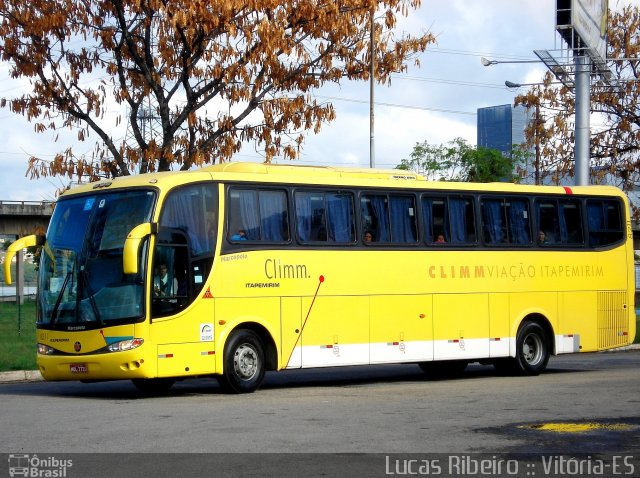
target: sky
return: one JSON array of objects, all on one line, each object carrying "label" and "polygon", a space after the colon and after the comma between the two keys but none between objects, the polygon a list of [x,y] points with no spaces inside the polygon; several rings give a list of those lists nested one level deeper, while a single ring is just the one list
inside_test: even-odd
[{"label": "sky", "polygon": [[[481,57],[505,62],[537,59],[533,50],[557,51],[565,47],[555,31],[555,0],[422,0],[421,6],[399,21],[398,31],[416,34],[428,30],[438,38],[419,58],[421,66],[417,69],[411,65],[406,73],[392,75],[391,85],[377,85],[375,91],[374,130],[375,166],[381,168],[395,168],[403,158],[408,158],[416,143],[426,141],[432,144],[446,143],[461,136],[472,145],[476,144],[476,113],[478,108],[512,103],[517,94],[524,92],[527,88],[509,89],[503,84],[507,80],[519,84],[540,82],[546,70],[542,63],[502,63],[487,67],[481,64]],[[370,131],[369,84],[365,82],[350,83],[326,87],[313,95],[319,100],[333,102],[337,117],[334,121],[325,125],[317,135],[310,133],[305,140],[298,163],[308,165],[369,167]],[[54,200],[56,190],[68,184],[69,178],[50,177],[33,180],[25,178],[28,158],[32,155],[47,159],[64,150],[75,137],[69,134],[63,135],[56,143],[51,132],[36,134],[31,123],[5,109],[0,109],[0,159],[2,166],[0,177],[0,200],[17,201]],[[7,65],[0,63],[0,97],[9,98],[19,95],[22,87],[20,82],[8,78]],[[233,159],[239,161],[263,161],[263,155],[252,146],[247,146]],[[640,0],[609,0],[610,8],[616,9],[628,4],[640,4]],[[77,151],[90,151],[95,143],[92,139],[79,147]],[[275,159],[278,164],[286,161]]]}]

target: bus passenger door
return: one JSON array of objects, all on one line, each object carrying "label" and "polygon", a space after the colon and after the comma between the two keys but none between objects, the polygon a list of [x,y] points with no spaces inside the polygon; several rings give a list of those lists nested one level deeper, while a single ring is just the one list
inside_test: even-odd
[{"label": "bus passenger door", "polygon": [[488,294],[478,293],[474,294],[438,294],[434,296],[433,304],[434,326],[434,360],[459,360],[489,357],[489,311]]},{"label": "bus passenger door", "polygon": [[432,295],[412,295],[402,296],[394,295],[392,296],[371,296],[371,302],[370,363],[396,363],[416,361],[429,361],[433,359]]}]

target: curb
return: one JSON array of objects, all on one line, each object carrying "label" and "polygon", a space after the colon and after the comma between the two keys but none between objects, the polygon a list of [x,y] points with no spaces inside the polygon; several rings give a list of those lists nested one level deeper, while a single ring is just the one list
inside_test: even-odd
[{"label": "curb", "polygon": [[27,382],[38,382],[44,380],[38,370],[21,370],[23,371],[18,371],[0,372],[0,383]]},{"label": "curb", "polygon": [[[21,371],[0,372],[0,383],[30,382],[38,382],[45,381],[38,370],[23,370]],[[607,353],[622,352],[632,350],[640,350],[640,344],[633,344],[631,345],[610,350],[603,351],[603,353]]]},{"label": "curb", "polygon": [[602,352],[608,353],[624,351],[635,350],[640,350],[640,344],[632,344],[627,346],[614,349],[610,349]]}]

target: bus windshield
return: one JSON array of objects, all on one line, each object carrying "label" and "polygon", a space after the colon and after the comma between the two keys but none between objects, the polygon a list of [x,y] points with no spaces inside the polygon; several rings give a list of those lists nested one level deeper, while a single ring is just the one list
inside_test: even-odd
[{"label": "bus windshield", "polygon": [[[155,193],[148,190],[121,192],[108,192],[92,195],[59,200],[54,211],[41,257],[38,296],[39,300],[38,323],[40,327],[83,329],[143,320],[144,295],[145,260],[140,261],[139,274],[127,275],[123,273],[123,246],[128,233],[139,224],[149,221],[154,203]],[[141,258],[146,257],[146,246],[142,250]]]}]

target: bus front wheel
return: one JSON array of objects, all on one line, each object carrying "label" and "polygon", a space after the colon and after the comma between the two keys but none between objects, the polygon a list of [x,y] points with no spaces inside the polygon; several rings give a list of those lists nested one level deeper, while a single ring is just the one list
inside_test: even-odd
[{"label": "bus front wheel", "polygon": [[261,384],[264,378],[265,372],[265,359],[264,348],[261,340],[257,334],[250,330],[241,329],[232,333],[225,347],[224,358],[224,370],[223,375],[219,378],[221,384],[226,391],[233,393],[250,393],[255,391]]},{"label": "bus front wheel", "polygon": [[518,332],[516,343],[516,353],[515,362],[518,371],[524,375],[539,375],[546,367],[549,359],[550,353],[549,341],[545,329],[539,324],[535,322],[526,322]]}]

